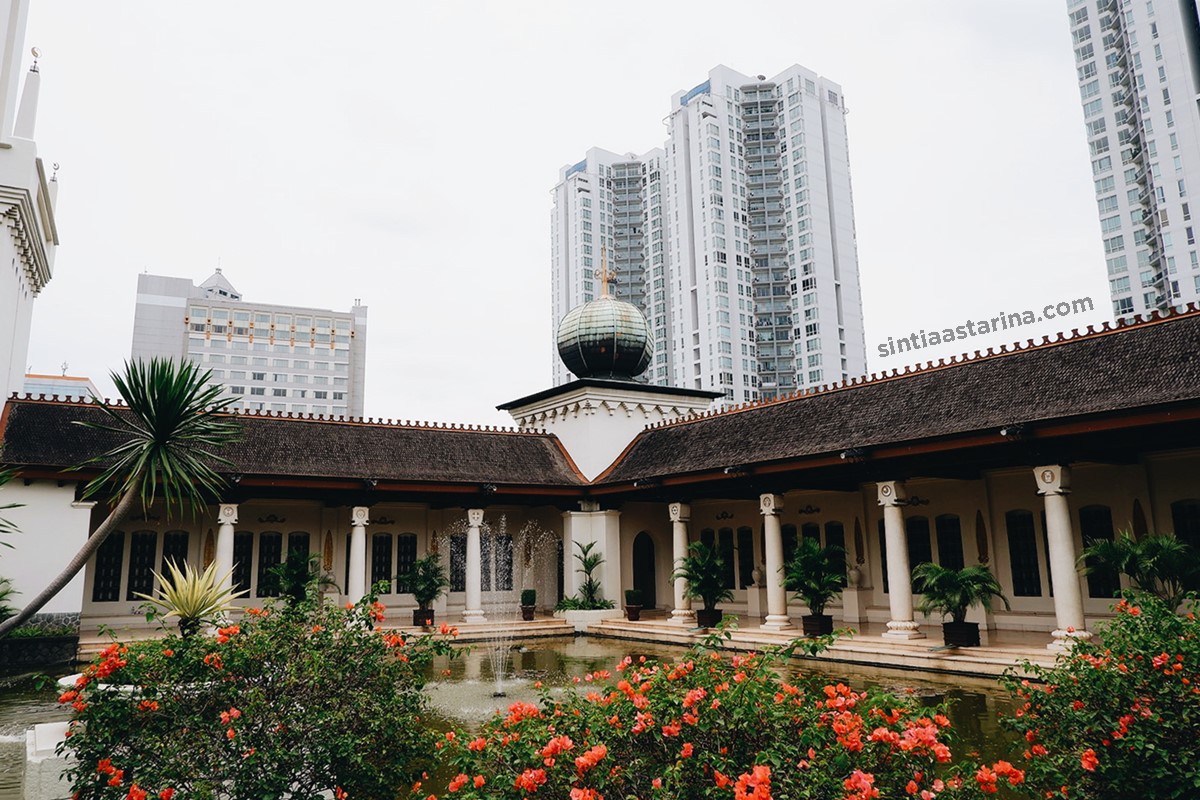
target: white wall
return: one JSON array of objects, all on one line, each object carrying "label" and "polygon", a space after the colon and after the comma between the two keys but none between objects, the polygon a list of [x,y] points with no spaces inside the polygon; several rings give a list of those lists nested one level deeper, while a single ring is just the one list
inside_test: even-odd
[{"label": "white wall", "polygon": [[[0,548],[0,574],[12,580],[18,593],[12,605],[22,607],[65,567],[70,559],[86,541],[89,534],[92,503],[74,503],[75,483],[71,482],[61,488],[55,481],[35,481],[27,487],[17,478],[0,491],[0,504],[21,503],[23,507],[0,512],[2,516],[14,523],[22,532],[5,538],[14,548]],[[82,606],[85,578],[82,572],[42,609],[41,613],[79,613]]]}]

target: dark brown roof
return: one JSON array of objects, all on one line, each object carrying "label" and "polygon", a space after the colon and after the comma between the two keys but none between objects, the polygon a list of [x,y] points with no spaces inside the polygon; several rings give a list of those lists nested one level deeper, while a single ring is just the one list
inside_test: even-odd
[{"label": "dark brown roof", "polygon": [[[239,414],[241,437],[219,451],[236,466],[224,470],[250,475],[347,478],[470,484],[579,486],[583,481],[554,435],[472,427],[422,426],[306,419]],[[76,420],[103,420],[104,415],[95,405],[41,400],[10,400],[5,412],[0,463],[54,468],[74,466],[111,448],[114,435],[74,424]]]},{"label": "dark brown roof", "polygon": [[1200,311],[1192,310],[1127,326],[1108,326],[1074,337],[1028,345],[949,364],[943,362],[909,372],[777,401],[660,425],[641,432],[615,466],[596,482],[618,483],[773,462],[998,428],[1015,423],[1030,423],[1200,399]]}]

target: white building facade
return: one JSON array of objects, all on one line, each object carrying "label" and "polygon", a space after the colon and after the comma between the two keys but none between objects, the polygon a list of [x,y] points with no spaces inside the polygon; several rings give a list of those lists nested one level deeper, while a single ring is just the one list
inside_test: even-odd
[{"label": "white building facade", "polygon": [[190,279],[139,274],[132,352],[132,359],[188,358],[212,370],[213,378],[226,386],[226,395],[234,398],[233,410],[354,417],[363,415],[367,307],[357,303],[347,312],[245,301],[220,270],[197,287]]},{"label": "white building facade", "polygon": [[[651,383],[720,392],[727,404],[774,397],[863,375],[866,365],[844,106],[841,87],[796,64],[773,78],[747,76],[719,65],[702,84],[672,97],[665,148],[622,156],[593,148],[584,160],[562,170],[554,194],[552,241],[554,325],[572,307],[594,295],[601,236],[617,276],[618,296],[641,307],[653,332],[655,356],[646,375]],[[556,362],[555,384],[569,381],[569,374]]]},{"label": "white building facade", "polygon": [[1090,152],[1114,315],[1123,318],[1200,299],[1200,251],[1196,240],[1197,222],[1192,216],[1200,186],[1200,4],[1193,0],[1068,0],[1069,18]]},{"label": "white building facade", "polygon": [[28,6],[27,0],[7,0],[0,4],[0,131],[0,207],[5,235],[0,238],[0,261],[11,265],[0,270],[0,398],[22,388],[26,371],[33,302],[50,280],[58,238],[54,212],[58,184],[53,174],[47,177],[47,170],[38,156],[34,136],[40,78],[36,60],[27,75],[18,108],[18,86]]}]

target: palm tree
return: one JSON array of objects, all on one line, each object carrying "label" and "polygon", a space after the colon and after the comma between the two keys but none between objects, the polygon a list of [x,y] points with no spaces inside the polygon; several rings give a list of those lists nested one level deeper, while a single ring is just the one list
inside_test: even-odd
[{"label": "palm tree", "polygon": [[1184,600],[1189,591],[1200,585],[1200,557],[1192,547],[1172,535],[1155,535],[1136,540],[1130,533],[1123,531],[1111,540],[1101,539],[1083,550],[1078,562],[1084,575],[1100,570],[1109,569],[1126,575],[1137,588],[1155,595],[1172,609],[1176,609]]},{"label": "palm tree", "polygon": [[82,421],[78,424],[124,437],[120,443],[76,468],[94,464],[104,464],[103,472],[87,484],[83,493],[85,499],[110,490],[115,506],[61,573],[19,613],[0,624],[0,639],[34,615],[79,573],[115,528],[120,525],[139,500],[145,510],[158,495],[164,499],[168,518],[175,507],[199,509],[224,486],[224,480],[212,466],[230,463],[208,449],[225,445],[238,433],[237,421],[216,415],[234,400],[220,398],[224,387],[211,384],[211,373],[192,362],[157,359],[126,363],[123,373],[110,375],[127,407],[115,407],[96,401],[108,419],[104,422]]}]

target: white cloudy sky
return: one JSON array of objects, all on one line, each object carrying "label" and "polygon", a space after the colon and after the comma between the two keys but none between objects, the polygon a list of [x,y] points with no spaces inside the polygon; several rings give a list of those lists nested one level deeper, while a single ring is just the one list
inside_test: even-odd
[{"label": "white cloudy sky", "polygon": [[[551,369],[548,216],[558,167],[578,160],[589,146],[640,151],[662,143],[671,92],[693,86],[717,63],[768,76],[798,62],[840,82],[845,89],[870,369],[902,367],[898,358],[879,359],[875,345],[886,338],[1090,295],[1097,309],[1069,321],[1084,326],[1111,317],[1065,7],[1061,0],[847,0],[612,2],[211,2],[199,4],[33,0],[25,46],[40,47],[43,85],[37,135],[43,158],[61,163],[58,217],[61,239],[54,279],[37,302],[29,362],[35,371],[88,375],[109,392],[107,376],[129,354],[136,276],[142,271],[204,279],[218,263],[246,299],[347,309],[357,297],[370,306],[366,410],[369,416],[491,423],[508,421],[493,405],[548,387]],[[972,349],[1011,341],[1002,334],[970,340]],[[1048,322],[1037,333],[1068,327]]]}]

